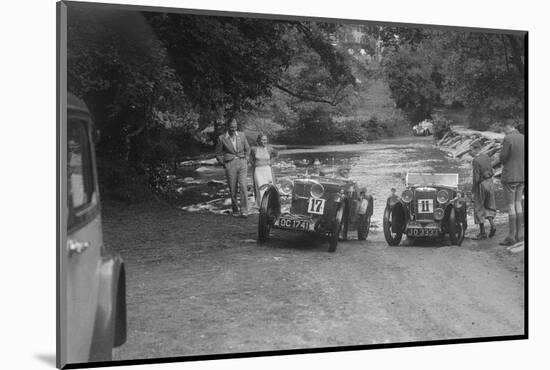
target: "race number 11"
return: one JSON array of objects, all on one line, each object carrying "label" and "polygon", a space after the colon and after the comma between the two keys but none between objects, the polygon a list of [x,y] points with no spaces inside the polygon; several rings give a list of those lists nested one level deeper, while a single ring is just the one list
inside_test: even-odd
[{"label": "race number 11", "polygon": [[433,208],[432,205],[433,200],[429,199],[420,199],[422,200],[418,200],[419,209],[418,212],[421,213],[431,213]]}]

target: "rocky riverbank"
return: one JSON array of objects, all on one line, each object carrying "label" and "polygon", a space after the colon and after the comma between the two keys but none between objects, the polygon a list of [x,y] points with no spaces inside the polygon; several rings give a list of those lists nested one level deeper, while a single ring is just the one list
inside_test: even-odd
[{"label": "rocky riverbank", "polygon": [[487,131],[479,131],[467,129],[462,126],[453,126],[436,144],[440,149],[446,152],[452,157],[471,161],[470,148],[473,142],[480,141],[482,148],[480,153],[485,153],[491,158],[495,172],[495,177],[500,178],[502,171],[502,167],[500,161],[500,153],[502,149],[502,144],[504,137],[504,133],[499,133]]}]

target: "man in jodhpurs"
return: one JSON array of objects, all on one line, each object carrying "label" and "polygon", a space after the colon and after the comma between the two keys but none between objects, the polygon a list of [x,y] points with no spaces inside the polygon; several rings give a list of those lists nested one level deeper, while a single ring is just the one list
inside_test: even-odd
[{"label": "man in jodhpurs", "polygon": [[503,165],[503,169],[501,179],[508,208],[509,222],[509,234],[500,245],[509,246],[524,240],[524,235],[522,198],[524,187],[524,156],[525,152],[524,143],[524,135],[518,132],[516,128],[509,122],[505,127],[506,136],[505,136],[502,150],[500,154],[500,160]]},{"label": "man in jodhpurs", "polygon": [[238,217],[239,213],[239,209],[237,201],[237,187],[239,188],[240,194],[240,216],[245,218],[248,217],[248,202],[247,179],[247,170],[248,160],[250,153],[250,147],[244,134],[237,131],[237,121],[232,118],[227,127],[227,132],[219,136],[216,148],[216,157],[218,162],[224,167],[227,180],[230,189],[233,215]]}]

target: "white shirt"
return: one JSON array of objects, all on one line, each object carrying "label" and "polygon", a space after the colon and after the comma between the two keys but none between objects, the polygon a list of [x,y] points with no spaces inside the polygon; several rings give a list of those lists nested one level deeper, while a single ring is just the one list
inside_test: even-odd
[{"label": "white shirt", "polygon": [[368,206],[368,202],[369,203],[367,199],[362,199],[360,202],[358,214],[361,215],[365,215],[367,211]]},{"label": "white shirt", "polygon": [[232,144],[235,151],[237,151],[237,134],[236,132],[234,136],[232,136],[228,134],[227,135],[229,139]]}]

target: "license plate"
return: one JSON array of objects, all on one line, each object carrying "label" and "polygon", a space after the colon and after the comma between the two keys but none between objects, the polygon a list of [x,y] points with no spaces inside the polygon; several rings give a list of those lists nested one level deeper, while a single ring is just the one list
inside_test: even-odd
[{"label": "license plate", "polygon": [[432,213],[434,212],[433,203],[433,199],[419,199],[418,202],[418,213]]},{"label": "license plate", "polygon": [[309,198],[308,207],[308,213],[316,214],[320,214],[321,215],[324,213],[325,199],[317,198]]},{"label": "license plate", "polygon": [[310,222],[305,220],[299,220],[281,217],[282,218],[279,218],[277,223],[280,227],[285,228],[297,230],[301,230],[308,231],[310,228]]},{"label": "license plate", "polygon": [[430,236],[437,236],[438,234],[438,230],[434,228],[409,228],[407,231],[407,235],[415,237]]}]

